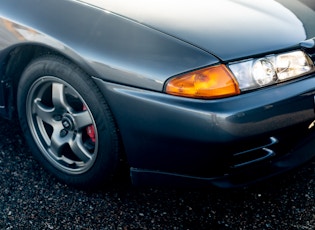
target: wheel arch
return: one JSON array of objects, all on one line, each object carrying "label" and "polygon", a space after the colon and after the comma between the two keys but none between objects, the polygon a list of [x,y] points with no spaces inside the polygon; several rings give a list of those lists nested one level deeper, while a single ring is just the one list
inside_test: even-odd
[{"label": "wheel arch", "polygon": [[93,77],[93,71],[83,59],[79,55],[74,52],[67,50],[67,52],[62,52],[52,47],[47,46],[42,44],[31,44],[21,44],[17,46],[13,46],[7,49],[4,53],[4,55],[1,59],[1,64],[3,68],[1,68],[1,79],[0,100],[0,108],[3,110],[0,114],[5,117],[10,119],[16,116],[16,101],[17,87],[21,76],[27,66],[35,59],[45,55],[53,55],[61,57],[66,59],[74,64],[79,67],[89,75]]},{"label": "wheel arch", "polygon": [[[0,106],[0,115],[6,118],[11,119],[17,119],[17,90],[20,79],[22,74],[29,64],[34,60],[43,56],[48,55],[54,55],[65,59],[72,63],[85,72],[91,77],[96,75],[92,69],[79,55],[74,52],[63,53],[56,49],[45,45],[35,44],[26,44],[22,45],[16,46],[10,49],[6,50],[5,55],[1,58],[0,63],[5,66],[1,70],[2,70],[0,82],[0,87],[4,83],[2,88],[6,88],[0,92],[0,104],[2,99],[5,106],[4,110],[5,111],[1,112],[1,103]],[[121,149],[120,156],[124,166],[119,165],[122,169],[118,170],[125,170],[125,167],[129,169],[128,162],[121,136],[119,126],[115,117],[115,115],[112,110],[114,121],[118,128],[117,133],[119,137],[120,149]],[[100,89],[101,94],[106,100],[106,96],[102,90]],[[96,88],[100,85],[95,84]],[[111,110],[109,103],[108,105],[110,110]]]},{"label": "wheel arch", "polygon": [[[67,60],[80,68],[90,76],[95,76],[94,72],[88,65],[80,56],[73,52],[64,53],[54,48],[43,45],[35,44],[24,44],[7,49],[2,57],[0,57],[0,65],[5,68],[0,68],[1,79],[0,80],[0,116],[4,117],[8,119],[18,119],[17,108],[17,90],[20,79],[22,74],[27,67],[33,60],[42,56],[49,55],[53,55],[61,57],[67,59]],[[124,149],[124,145],[121,136],[119,127],[117,131],[119,138],[120,148],[121,150],[120,157],[124,164],[128,164],[128,160]],[[114,113],[113,115],[114,121],[118,127],[117,121]],[[119,165],[122,169],[129,168],[129,166],[123,166]],[[105,94],[100,90],[101,93],[106,100]],[[95,84],[96,87],[99,87],[98,84]],[[110,110],[111,110],[110,105],[108,105]]]}]

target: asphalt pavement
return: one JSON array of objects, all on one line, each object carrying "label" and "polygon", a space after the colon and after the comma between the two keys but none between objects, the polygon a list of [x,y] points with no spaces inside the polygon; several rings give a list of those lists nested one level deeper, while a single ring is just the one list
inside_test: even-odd
[{"label": "asphalt pavement", "polygon": [[117,229],[121,230],[136,229],[273,229],[298,229],[311,230],[315,229],[315,160],[296,171],[278,179],[259,184],[250,188],[235,190],[220,190],[216,189],[204,190],[168,188],[132,187],[125,180],[118,179],[109,188],[98,191],[90,192],[75,189],[59,182],[45,171],[33,158],[26,145],[20,129],[17,123],[0,119],[0,168],[1,172],[0,183],[0,229]]}]

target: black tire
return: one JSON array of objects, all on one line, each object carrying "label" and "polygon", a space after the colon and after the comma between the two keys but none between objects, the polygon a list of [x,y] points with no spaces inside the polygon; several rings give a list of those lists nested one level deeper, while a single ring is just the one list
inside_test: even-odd
[{"label": "black tire", "polygon": [[17,97],[17,103],[19,118],[23,132],[33,154],[46,169],[60,180],[66,183],[77,187],[91,189],[102,186],[111,180],[118,163],[119,147],[118,135],[114,120],[105,100],[93,81],[86,73],[70,62],[60,57],[52,56],[45,56],[31,62],[22,75],[18,86]]}]

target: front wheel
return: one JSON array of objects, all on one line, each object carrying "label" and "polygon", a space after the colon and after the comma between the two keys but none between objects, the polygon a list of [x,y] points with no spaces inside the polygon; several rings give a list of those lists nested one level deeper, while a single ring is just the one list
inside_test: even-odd
[{"label": "front wheel", "polygon": [[21,78],[18,89],[17,100],[19,119],[26,139],[33,153],[46,169],[61,180],[69,184],[83,188],[91,188],[100,186],[110,180],[116,168],[118,160],[119,147],[117,130],[111,113],[106,102],[96,86],[92,79],[81,70],[65,59],[53,56],[46,56],[32,62],[26,69]]}]

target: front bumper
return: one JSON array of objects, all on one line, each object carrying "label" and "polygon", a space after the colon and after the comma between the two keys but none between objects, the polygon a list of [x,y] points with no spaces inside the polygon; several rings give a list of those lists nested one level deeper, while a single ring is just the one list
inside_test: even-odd
[{"label": "front bumper", "polygon": [[286,83],[238,96],[224,99],[207,101],[176,97],[154,92],[108,83],[95,79],[105,96],[113,113],[120,131],[131,170],[131,176],[135,184],[165,184],[168,180],[172,185],[176,181],[180,183],[188,182],[188,184],[211,184],[222,187],[233,187],[246,184],[286,171],[303,163],[315,156],[315,141],[313,128],[308,127],[315,120],[314,107],[315,83],[314,75],[294,82]]},{"label": "front bumper", "polygon": [[145,170],[141,169],[131,168],[131,173],[132,183],[135,185],[149,185],[153,186],[164,185],[180,187],[186,187],[203,188],[212,186],[222,188],[237,188],[247,186],[254,183],[268,179],[291,170],[309,161],[315,157],[315,135],[314,134],[296,148],[282,156],[269,161],[260,162],[250,167],[245,167],[241,170],[228,173],[222,176],[208,177],[202,177],[156,171]]}]

